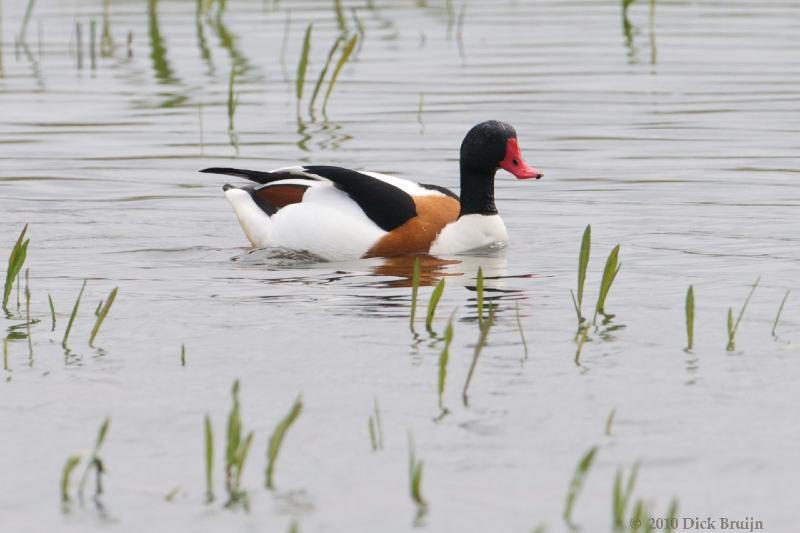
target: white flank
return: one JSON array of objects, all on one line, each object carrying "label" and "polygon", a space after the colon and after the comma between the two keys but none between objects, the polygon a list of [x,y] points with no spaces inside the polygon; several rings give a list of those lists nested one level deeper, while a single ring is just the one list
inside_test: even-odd
[{"label": "white flank", "polygon": [[500,243],[505,243],[508,239],[508,234],[505,225],[499,215],[489,215],[472,214],[463,216],[456,221],[444,227],[431,246],[430,254],[455,254],[469,251]]}]

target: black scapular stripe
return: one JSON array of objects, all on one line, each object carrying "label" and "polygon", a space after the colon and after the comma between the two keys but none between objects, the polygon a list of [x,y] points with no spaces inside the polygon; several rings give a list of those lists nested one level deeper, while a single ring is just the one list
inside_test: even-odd
[{"label": "black scapular stripe", "polygon": [[286,171],[282,172],[266,172],[243,169],[215,167],[199,170],[203,173],[208,173],[228,175],[242,177],[257,183],[265,184],[284,179],[298,178],[303,179],[315,179],[311,177],[299,176]]},{"label": "black scapular stripe", "polygon": [[373,177],[350,169],[333,166],[304,166],[308,172],[330,180],[341,190],[350,196],[373,222],[387,232],[394,230],[410,219],[417,216],[416,206],[411,195],[395,186]]},{"label": "black scapular stripe", "polygon": [[[347,168],[332,166],[303,166],[305,172],[333,182],[335,186],[350,196],[373,222],[387,232],[395,229],[417,215],[416,206],[411,196],[399,188],[376,178]],[[265,184],[284,179],[316,179],[312,177],[302,176],[285,172],[264,172],[241,169],[214,167],[202,170],[199,172],[229,175],[242,177],[258,183]]]}]

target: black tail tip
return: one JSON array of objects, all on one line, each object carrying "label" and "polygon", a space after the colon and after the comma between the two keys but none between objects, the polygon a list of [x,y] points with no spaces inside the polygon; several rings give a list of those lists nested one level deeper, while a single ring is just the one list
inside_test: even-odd
[{"label": "black tail tip", "polygon": [[222,188],[223,191],[227,191],[231,189],[235,189],[239,187],[237,187],[228,183],[227,183],[223,185]]}]

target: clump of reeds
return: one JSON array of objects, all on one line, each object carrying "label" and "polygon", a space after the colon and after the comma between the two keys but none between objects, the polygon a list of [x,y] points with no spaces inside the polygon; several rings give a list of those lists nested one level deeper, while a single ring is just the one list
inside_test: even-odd
[{"label": "clump of reeds", "polygon": [[28,227],[27,223],[22,230],[9,256],[4,288],[3,298],[3,302],[2,306],[7,315],[9,314],[8,305],[13,286],[15,280],[17,280],[27,257],[27,250],[30,240],[25,238]]},{"label": "clump of reeds", "polygon": [[569,527],[573,527],[572,514],[577,498],[581,491],[598,450],[596,445],[587,451],[582,457],[579,462],[574,473],[568,489],[563,514],[563,518]]},{"label": "clump of reeds", "polygon": [[755,282],[752,287],[734,323],[733,316],[733,309],[729,307],[727,317],[727,324],[728,342],[726,348],[727,351],[735,351],[735,336],[748,304],[760,281],[760,276]]},{"label": "clump of reeds", "polygon": [[615,476],[613,488],[613,498],[612,503],[614,527],[620,529],[624,527],[627,510],[633,493],[638,475],[639,465],[637,462],[632,468],[627,478],[627,482],[623,484],[623,478],[624,472],[622,468],[618,469]]},{"label": "clump of reeds", "polygon": [[[83,500],[84,489],[91,471],[95,471],[95,496],[99,496],[103,493],[102,476],[105,472],[105,464],[100,455],[100,450],[105,440],[110,424],[110,418],[105,418],[98,431],[94,447],[88,458],[84,472],[78,487],[78,497]],[[76,454],[68,457],[62,472],[60,487],[62,502],[66,503],[70,501],[70,482],[72,473],[80,463],[83,458],[81,454]]]},{"label": "clump of reeds", "polygon": [[298,417],[302,411],[303,404],[300,396],[298,396],[287,415],[277,424],[268,442],[266,475],[265,480],[266,489],[274,489],[274,484],[273,479],[275,466],[280,449],[284,439],[289,429]]},{"label": "clump of reeds", "polygon": [[240,385],[237,379],[232,386],[232,407],[228,417],[225,471],[226,477],[226,488],[229,498],[226,506],[230,507],[238,503],[246,503],[246,494],[241,488],[241,479],[246,459],[253,440],[253,432],[248,433],[243,439],[244,432],[241,417],[241,409],[238,395]]}]

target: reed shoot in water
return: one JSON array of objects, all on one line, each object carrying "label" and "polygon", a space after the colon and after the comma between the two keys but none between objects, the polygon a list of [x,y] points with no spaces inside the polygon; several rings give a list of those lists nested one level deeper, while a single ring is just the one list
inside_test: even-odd
[{"label": "reed shoot in water", "polygon": [[687,334],[687,346],[686,350],[689,351],[693,349],[694,331],[695,305],[693,286],[691,284],[687,292],[685,303],[686,326]]},{"label": "reed shoot in water", "polygon": [[426,320],[426,328],[429,333],[433,334],[432,326],[435,315],[436,309],[443,293],[445,286],[445,280],[441,279],[433,291],[428,304]]},{"label": "reed shoot in water", "polygon": [[115,287],[110,293],[109,295],[98,311],[96,320],[90,334],[89,345],[92,346],[101,326],[109,312],[118,292],[118,287]]},{"label": "reed shoot in water", "polygon": [[303,406],[301,398],[298,396],[289,412],[278,424],[274,430],[269,440],[267,454],[266,480],[265,484],[268,489],[274,489],[274,484],[273,479],[275,466],[280,449],[284,439],[289,429],[301,413]]},{"label": "reed shoot in water", "polygon": [[308,59],[310,51],[312,30],[313,30],[313,23],[309,23],[306,29],[303,42],[303,46],[297,68],[296,83],[296,92],[298,107],[302,98],[306,72],[308,64]]},{"label": "reed shoot in water", "polygon": [[772,332],[773,337],[776,337],[776,330],[782,313],[786,302],[790,294],[790,290],[787,290],[784,297],[781,302],[775,319],[773,323]]},{"label": "reed shoot in water", "polygon": [[563,518],[568,526],[573,527],[572,518],[572,514],[576,500],[582,489],[589,471],[592,465],[599,447],[595,446],[587,451],[578,463],[567,493]]},{"label": "reed shoot in water", "polygon": [[620,249],[620,245],[616,245],[612,250],[606,262],[601,282],[600,290],[593,320],[594,325],[598,314],[603,316],[605,321],[609,320],[615,316],[605,312],[605,302],[611,287],[621,267],[618,263],[618,257]]},{"label": "reed shoot in water", "polygon": [[225,470],[226,476],[226,489],[230,498],[225,505],[229,507],[245,500],[246,496],[241,489],[241,478],[244,466],[253,438],[253,432],[248,433],[246,437],[242,438],[243,432],[239,394],[240,383],[237,379],[232,386],[232,407],[228,417],[227,429]]},{"label": "reed shoot in water", "polygon": [[635,486],[638,475],[639,465],[637,462],[632,468],[627,479],[627,483],[623,484],[623,469],[619,468],[616,473],[613,488],[613,502],[612,506],[614,521],[614,525],[618,530],[624,527],[626,514]]},{"label": "reed shoot in water", "polygon": [[585,280],[590,256],[591,242],[591,226],[588,224],[583,233],[579,255],[577,290],[577,300],[575,294],[571,292],[572,298],[578,321],[579,326],[586,320],[582,315],[582,305],[584,292]]},{"label": "reed shoot in water", "polygon": [[376,397],[374,400],[374,410],[373,414],[369,416],[368,425],[372,449],[372,451],[383,450],[383,431],[379,405]]},{"label": "reed shoot in water", "polygon": [[726,348],[727,351],[735,351],[735,336],[748,304],[760,281],[760,277],[755,281],[741,309],[735,322],[733,319],[733,308],[728,309],[727,323],[728,341]]},{"label": "reed shoot in water", "polygon": [[484,277],[482,267],[479,267],[477,277],[476,287],[477,299],[477,310],[479,323],[483,323],[484,299]]},{"label": "reed shoot in water", "polygon": [[672,533],[677,530],[673,528],[673,524],[678,524],[678,518],[679,504],[677,499],[673,498],[670,503],[669,507],[667,511],[667,525],[663,533]]},{"label": "reed shoot in water", "polygon": [[52,324],[51,331],[54,331],[56,326],[56,314],[52,297],[49,293],[48,296],[48,302],[51,315],[51,320]]},{"label": "reed shoot in water", "polygon": [[214,443],[212,422],[209,415],[206,413],[204,421],[205,460],[206,499],[208,503],[212,502],[215,498],[213,488],[213,475],[214,453]]},{"label": "reed shoot in water", "polygon": [[475,347],[472,360],[462,392],[462,400],[464,405],[468,406],[468,389],[473,377],[480,354],[486,344],[489,332],[494,322],[494,307],[490,302],[487,320],[486,318],[480,325],[480,332],[479,339]]},{"label": "reed shoot in water", "polygon": [[417,507],[419,514],[423,514],[427,509],[427,503],[422,495],[421,488],[423,473],[424,463],[416,457],[413,435],[409,432],[408,436],[409,452],[409,489],[411,498]]},{"label": "reed shoot in water", "polygon": [[62,342],[62,347],[66,348],[68,339],[70,333],[79,309],[81,298],[85,288],[86,284],[86,280],[83,280],[82,286],[75,303],[68,322]]},{"label": "reed shoot in water", "polygon": [[410,328],[413,333],[415,330],[415,323],[417,300],[420,282],[420,261],[419,257],[415,257],[413,266],[412,281],[411,309],[410,314]]},{"label": "reed shoot in water", "polygon": [[26,260],[27,250],[30,240],[25,238],[28,227],[27,223],[22,230],[12,250],[8,260],[8,264],[5,281],[2,306],[6,313],[9,314],[8,303],[12,290],[14,282],[18,277]]},{"label": "reed shoot in water", "polygon": [[101,478],[106,469],[103,461],[99,455],[100,450],[105,440],[110,424],[110,418],[106,417],[99,428],[94,447],[92,451],[80,482],[78,490],[79,499],[83,499],[84,488],[91,470],[94,469],[96,474],[96,483],[95,494],[98,495],[103,493]]},{"label": "reed shoot in water", "polygon": [[616,413],[616,408],[612,409],[607,417],[605,427],[605,435],[610,436],[612,433],[612,428]]},{"label": "reed shoot in water", "polygon": [[341,0],[334,0],[334,7],[338,28],[341,33],[346,33],[348,29],[341,2]]},{"label": "reed shoot in water", "polygon": [[326,61],[314,87],[309,104],[309,114],[313,114],[315,102],[328,71],[333,57],[340,44],[345,40],[340,35],[334,42],[327,56]]},{"label": "reed shoot in water", "polygon": [[340,73],[345,64],[348,60],[352,52],[358,41],[358,34],[352,36],[344,47],[341,56],[334,69],[331,79],[330,79],[323,103],[322,110],[323,114],[326,113],[328,102],[332,93],[337,80]]},{"label": "reed shoot in water", "polygon": [[69,491],[71,476],[73,472],[80,462],[81,456],[76,454],[69,456],[62,471],[61,481],[60,485],[62,502],[66,503],[70,501],[70,491]]},{"label": "reed shoot in water", "polygon": [[438,404],[440,409],[444,412],[443,401],[443,396],[445,387],[447,372],[447,367],[449,359],[449,351],[453,336],[453,316],[452,314],[444,331],[444,346],[440,354],[438,365]]},{"label": "reed shoot in water", "polygon": [[524,350],[524,359],[528,359],[528,348],[521,320],[519,308],[519,303],[518,299],[515,303],[516,320]]}]

